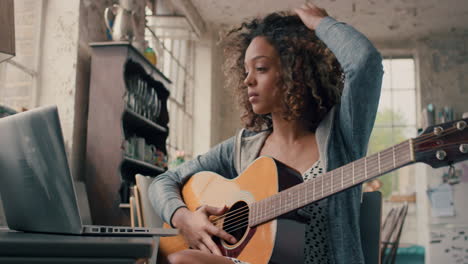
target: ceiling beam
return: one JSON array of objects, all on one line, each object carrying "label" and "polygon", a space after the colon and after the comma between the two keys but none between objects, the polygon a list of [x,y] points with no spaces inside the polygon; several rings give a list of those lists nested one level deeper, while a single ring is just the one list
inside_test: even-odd
[{"label": "ceiling beam", "polygon": [[186,16],[197,36],[200,37],[207,31],[206,24],[194,5],[193,4],[191,0],[170,0],[170,1],[175,8],[180,12],[177,12],[185,16]]}]

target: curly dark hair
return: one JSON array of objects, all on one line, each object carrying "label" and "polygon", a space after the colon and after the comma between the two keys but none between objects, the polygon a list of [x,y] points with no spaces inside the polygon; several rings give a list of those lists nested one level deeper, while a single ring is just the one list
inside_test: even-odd
[{"label": "curly dark hair", "polygon": [[272,127],[271,114],[261,115],[255,114],[248,99],[247,88],[243,81],[246,76],[244,70],[244,61],[246,49],[255,37],[262,36],[277,50],[280,58],[281,67],[280,82],[278,86],[282,89],[283,99],[283,108],[282,117],[288,120],[302,120],[311,131],[314,133],[319,123],[333,106],[339,102],[344,82],[344,75],[341,67],[335,56],[317,36],[314,31],[306,27],[298,16],[285,12],[276,12],[261,18],[256,18],[249,22],[245,22],[239,27],[229,31],[222,41],[226,58],[223,69],[226,77],[226,86],[235,88],[241,110],[241,120],[245,128],[257,131]]}]

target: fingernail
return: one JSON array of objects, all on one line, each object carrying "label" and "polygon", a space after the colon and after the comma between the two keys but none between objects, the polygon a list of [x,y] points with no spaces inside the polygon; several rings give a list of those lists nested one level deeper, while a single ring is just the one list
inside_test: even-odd
[{"label": "fingernail", "polygon": [[230,242],[232,243],[236,243],[236,239],[235,238],[231,238]]}]

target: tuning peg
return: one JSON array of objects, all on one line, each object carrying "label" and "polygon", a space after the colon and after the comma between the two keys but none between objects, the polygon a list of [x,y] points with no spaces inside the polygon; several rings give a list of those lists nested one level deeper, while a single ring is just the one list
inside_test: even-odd
[{"label": "tuning peg", "polygon": [[434,128],[434,134],[438,136],[438,135],[442,134],[443,130],[443,128],[439,126],[435,127]]},{"label": "tuning peg", "polygon": [[465,129],[467,125],[467,124],[466,122],[462,120],[463,121],[458,121],[456,124],[457,129],[461,131]]},{"label": "tuning peg", "polygon": [[464,153],[468,153],[468,144],[461,144],[459,148],[460,152]]},{"label": "tuning peg", "polygon": [[445,151],[441,150],[440,150],[436,152],[436,158],[439,160],[444,160],[446,156],[447,155]]}]

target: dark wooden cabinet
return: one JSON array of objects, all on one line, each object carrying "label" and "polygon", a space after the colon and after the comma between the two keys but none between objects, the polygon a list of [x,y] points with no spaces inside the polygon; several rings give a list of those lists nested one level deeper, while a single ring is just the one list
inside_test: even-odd
[{"label": "dark wooden cabinet", "polygon": [[153,146],[167,156],[166,141],[169,132],[168,127],[169,117],[167,109],[167,104],[171,83],[162,73],[145,59],[139,52],[126,42],[107,42],[103,43],[91,43],[92,52],[88,119],[87,130],[86,173],[85,179],[93,224],[120,225],[130,225],[129,211],[118,206],[128,201],[129,187],[135,183],[135,174],[139,173],[150,176],[156,176],[167,169],[163,166],[159,165],[126,155],[126,141],[133,137],[144,138],[147,144]]}]

